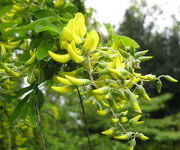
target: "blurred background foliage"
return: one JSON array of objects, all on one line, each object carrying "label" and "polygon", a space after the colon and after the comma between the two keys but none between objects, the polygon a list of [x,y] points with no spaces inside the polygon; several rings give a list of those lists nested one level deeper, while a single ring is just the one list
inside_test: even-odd
[{"label": "blurred background foliage", "polygon": [[[170,74],[178,80],[180,80],[180,57],[179,53],[180,43],[180,22],[172,17],[174,22],[173,26],[159,33],[154,31],[156,24],[155,20],[146,25],[146,18],[155,11],[160,11],[160,8],[154,7],[149,14],[142,11],[142,9],[147,5],[137,5],[133,3],[126,11],[123,22],[119,25],[118,32],[121,35],[129,36],[140,44],[141,49],[150,49],[149,54],[155,58],[141,66],[142,73],[150,73],[158,75],[165,74]],[[141,103],[144,114],[144,119],[145,123],[141,126],[131,128],[136,131],[140,130],[150,137],[150,140],[145,142],[137,141],[141,143],[137,145],[136,150],[154,150],[158,149],[167,150],[180,150],[180,114],[179,110],[180,104],[180,87],[179,83],[172,83],[163,81],[162,95],[158,95],[155,91],[154,87],[150,85],[146,88],[153,98],[153,103]],[[46,146],[47,150],[87,150],[87,139],[84,124],[82,120],[80,105],[76,95],[69,95],[66,99],[62,96],[43,90],[46,95],[45,104],[41,110],[41,114],[43,117],[43,129],[45,134]],[[16,104],[16,100],[14,100],[14,105],[7,100],[0,99],[0,150],[10,150],[11,148],[14,150],[38,150],[38,146],[39,142],[37,133],[35,128],[29,124],[28,125],[22,120],[17,122],[14,127],[7,123],[7,119],[12,113]],[[125,143],[116,141],[108,137],[101,135],[100,132],[106,129],[112,123],[104,117],[99,117],[93,104],[91,105],[85,105],[85,109],[87,117],[88,125],[90,132],[93,150],[125,150],[129,147]],[[92,13],[87,13],[83,1],[79,0],[71,0],[72,3],[77,6],[78,11],[85,13],[90,16]],[[8,146],[8,140],[14,141]],[[3,146],[5,142],[7,145]]]}]

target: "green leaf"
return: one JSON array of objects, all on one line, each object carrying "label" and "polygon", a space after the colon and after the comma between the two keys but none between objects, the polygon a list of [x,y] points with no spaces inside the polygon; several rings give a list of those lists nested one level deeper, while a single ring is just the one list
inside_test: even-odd
[{"label": "green leaf", "polygon": [[124,48],[129,50],[136,49],[140,47],[137,42],[130,38],[125,36],[120,36],[113,34],[113,38],[114,40],[118,40],[120,42],[118,43],[124,46],[122,47],[119,48],[125,49]]},{"label": "green leaf", "polygon": [[32,126],[36,126],[36,107],[35,109],[36,105],[36,102],[35,104],[36,98],[36,93],[34,92],[32,93],[31,94],[31,95],[29,99],[28,107],[29,111],[28,114],[28,118]]},{"label": "green leaf", "polygon": [[9,34],[19,33],[26,32],[30,30],[34,30],[35,26],[40,23],[46,20],[50,21],[48,22],[52,22],[56,21],[56,22],[60,19],[62,18],[51,16],[51,17],[47,17],[40,19],[34,21],[28,24],[23,26],[19,26],[7,32]]},{"label": "green leaf", "polygon": [[113,35],[111,34],[115,33],[114,29],[111,25],[110,23],[106,23],[104,24],[109,35]]},{"label": "green leaf", "polygon": [[0,8],[0,17],[3,17],[4,16],[12,9],[13,5],[11,4],[9,5],[7,5],[2,8]]},{"label": "green leaf", "polygon": [[27,105],[30,95],[30,93],[24,97],[18,104],[15,109],[13,113],[10,117],[9,122],[10,120],[10,124],[12,124],[23,112],[23,110],[24,112]]},{"label": "green leaf", "polygon": [[48,51],[51,50],[52,46],[53,48],[53,44],[52,40],[46,39],[42,41],[39,45],[37,51],[37,56],[38,60],[41,60],[47,56],[48,56]]},{"label": "green leaf", "polygon": [[38,19],[48,17],[57,15],[55,13],[51,11],[46,9],[41,9],[43,10],[38,10],[34,12],[34,16]]},{"label": "green leaf", "polygon": [[40,22],[41,23],[36,24],[35,28],[35,32],[40,33],[38,32],[49,31],[54,32],[58,34],[60,34],[61,30],[62,29],[50,23],[49,20],[44,20]]},{"label": "green leaf", "polygon": [[38,105],[39,109],[42,107],[45,100],[45,97],[41,90],[38,89],[37,91],[37,95]]},{"label": "green leaf", "polygon": [[16,95],[16,97],[20,96],[31,90],[32,90],[33,86],[34,85],[30,85],[30,86],[23,88],[15,90],[15,92],[14,92]]},{"label": "green leaf", "polygon": [[35,73],[36,65],[38,64],[34,63],[36,64],[32,64],[29,68],[28,73],[28,78],[27,79],[28,83],[32,84],[36,79],[35,78]]}]

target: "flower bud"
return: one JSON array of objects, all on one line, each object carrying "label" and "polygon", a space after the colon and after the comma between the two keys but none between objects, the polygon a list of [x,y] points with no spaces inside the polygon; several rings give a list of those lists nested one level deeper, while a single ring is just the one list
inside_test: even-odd
[{"label": "flower bud", "polygon": [[111,128],[102,132],[101,133],[101,134],[108,135],[112,135],[114,130],[115,129]]},{"label": "flower bud", "polygon": [[168,81],[173,82],[178,82],[178,80],[177,80],[172,77],[168,75],[167,75],[162,76],[168,80]]},{"label": "flower bud", "polygon": [[83,48],[90,51],[94,51],[96,48],[99,42],[99,37],[98,33],[94,30],[93,30],[88,34],[87,35],[85,42],[83,46]]},{"label": "flower bud", "polygon": [[162,83],[160,79],[158,79],[156,83],[156,88],[158,93],[160,93],[162,88]]},{"label": "flower bud", "polygon": [[60,87],[56,86],[52,86],[51,89],[57,92],[62,94],[66,94],[72,92],[73,91],[73,87],[71,86],[62,86]]},{"label": "flower bud", "polygon": [[122,122],[120,123],[124,123],[128,121],[127,117],[121,117],[120,121]]},{"label": "flower bud", "polygon": [[138,137],[142,140],[144,141],[149,139],[150,138],[144,135],[145,134],[140,133]]},{"label": "flower bud", "polygon": [[76,78],[66,75],[64,76],[73,84],[77,86],[86,85],[91,83],[92,82],[88,79],[80,79]]},{"label": "flower bud", "polygon": [[108,112],[109,111],[105,110],[99,109],[101,110],[97,110],[97,113],[101,116],[105,116]]},{"label": "flower bud", "polygon": [[112,138],[119,140],[127,140],[131,137],[132,133],[133,132],[129,132],[121,135],[115,136]]}]

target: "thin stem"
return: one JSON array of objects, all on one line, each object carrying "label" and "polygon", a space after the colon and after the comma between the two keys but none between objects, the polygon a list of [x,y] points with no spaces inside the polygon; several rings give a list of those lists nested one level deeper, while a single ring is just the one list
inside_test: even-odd
[{"label": "thin stem", "polygon": [[88,60],[89,74],[90,79],[93,83],[94,87],[96,87],[97,89],[97,87],[94,81],[92,74],[92,70],[90,57],[88,55]]},{"label": "thin stem", "polygon": [[[39,131],[41,146],[41,150],[45,150],[45,140],[43,132],[42,122],[40,113],[39,108],[38,99],[36,99],[35,104],[36,113],[37,121],[39,127]],[[38,91],[35,93],[38,94]]]},{"label": "thin stem", "polygon": [[88,140],[89,150],[92,150],[90,140],[90,136],[87,123],[85,111],[82,98],[78,87],[77,86],[77,90],[80,102],[82,110],[82,115],[85,125],[86,131],[88,138]]},{"label": "thin stem", "polygon": [[[120,122],[119,120],[118,123],[119,127],[124,131],[122,132],[126,132],[125,128],[124,127]],[[111,111],[114,117],[117,118],[117,116],[112,108],[111,107]]]}]

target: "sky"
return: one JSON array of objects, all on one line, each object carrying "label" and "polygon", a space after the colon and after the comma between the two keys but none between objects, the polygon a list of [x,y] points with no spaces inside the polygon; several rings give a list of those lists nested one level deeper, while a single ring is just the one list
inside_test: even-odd
[{"label": "sky", "polygon": [[[85,4],[87,8],[93,7],[96,11],[96,13],[94,13],[94,17],[101,23],[110,23],[113,25],[118,26],[120,22],[122,22],[125,11],[130,5],[130,1],[132,0],[86,0]],[[146,0],[148,7],[155,5],[162,9],[163,12],[160,17],[159,15],[157,22],[156,23],[157,29],[158,31],[162,31],[166,26],[171,26],[172,24],[171,15],[175,14],[176,18],[180,21],[180,0]],[[149,18],[149,22],[151,19],[153,18]],[[103,26],[101,30],[104,30]]]}]

